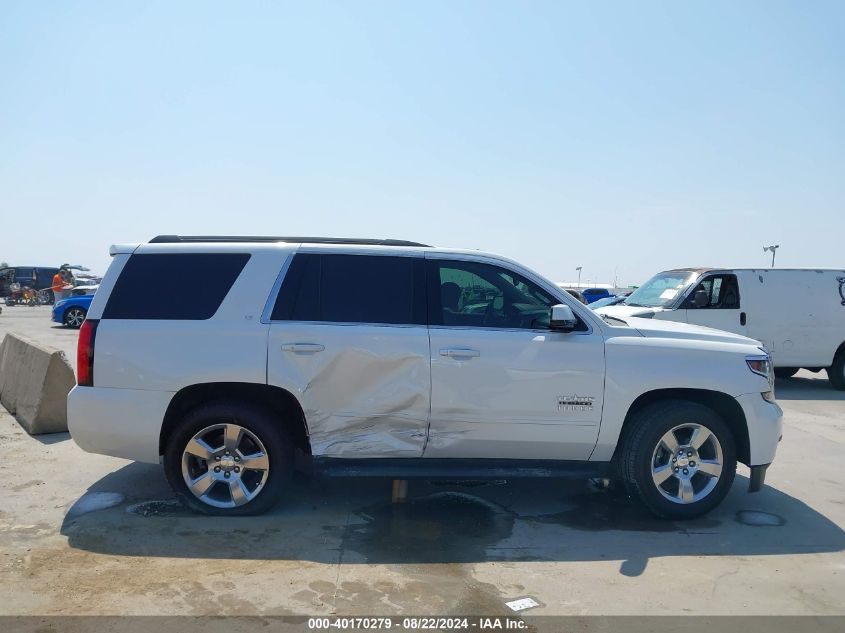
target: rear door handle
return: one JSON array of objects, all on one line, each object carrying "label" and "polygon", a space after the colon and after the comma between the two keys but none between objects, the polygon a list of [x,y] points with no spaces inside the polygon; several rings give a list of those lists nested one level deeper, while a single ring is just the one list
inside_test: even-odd
[{"label": "rear door handle", "polygon": [[740,324],[741,326],[745,326],[747,321],[746,313],[741,311],[740,316]]},{"label": "rear door handle", "polygon": [[460,348],[446,348],[439,351],[439,355],[455,358],[461,358],[480,357],[480,351],[474,349]]},{"label": "rear door handle", "polygon": [[320,344],[308,343],[286,343],[281,346],[282,351],[298,353],[313,353],[320,352],[325,350],[325,346]]}]

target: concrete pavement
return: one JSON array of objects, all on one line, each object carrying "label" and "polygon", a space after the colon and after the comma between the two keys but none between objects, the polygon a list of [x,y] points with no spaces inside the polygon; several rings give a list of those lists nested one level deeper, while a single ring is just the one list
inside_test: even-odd
[{"label": "concrete pavement", "polygon": [[[390,504],[390,480],[295,481],[281,503],[268,515],[237,520],[193,516],[174,503],[160,467],[83,453],[65,434],[31,437],[3,410],[0,420],[0,614],[509,614],[504,602],[529,595],[542,605],[525,613],[540,614],[845,614],[845,493],[841,484],[845,451],[845,393],[832,390],[823,376],[801,371],[795,378],[777,382],[777,396],[786,413],[784,438],[762,493],[746,495],[748,469],[742,467],[728,499],[709,516],[692,522],[667,522],[652,518],[615,491],[595,491],[587,482],[547,480],[469,484],[410,482],[408,503]],[[65,350],[73,363],[77,332],[50,326],[46,308],[10,307],[0,315],[0,336],[13,329]]]}]

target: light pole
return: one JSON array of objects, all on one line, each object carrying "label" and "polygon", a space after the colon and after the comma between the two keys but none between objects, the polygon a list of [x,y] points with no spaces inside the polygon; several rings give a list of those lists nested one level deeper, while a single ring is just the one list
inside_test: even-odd
[{"label": "light pole", "polygon": [[772,245],[768,246],[764,246],[763,249],[764,254],[767,251],[771,251],[772,255],[772,262],[771,267],[774,268],[776,251],[780,246],[778,245]]},{"label": "light pole", "polygon": [[578,286],[580,289],[581,283],[580,283],[582,267],[580,266],[576,268],[576,270],[578,273]]}]

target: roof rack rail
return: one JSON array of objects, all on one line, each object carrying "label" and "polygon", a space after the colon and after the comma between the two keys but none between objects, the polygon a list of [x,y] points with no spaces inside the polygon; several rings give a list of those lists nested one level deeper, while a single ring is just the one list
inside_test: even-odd
[{"label": "roof rack rail", "polygon": [[411,241],[392,239],[377,239],[367,238],[363,239],[351,238],[317,237],[304,237],[250,236],[194,236],[172,235],[159,235],[151,239],[149,243],[194,243],[213,242],[217,243],[224,242],[258,242],[269,243],[274,242],[332,244],[391,246],[422,247],[429,247],[429,245]]}]

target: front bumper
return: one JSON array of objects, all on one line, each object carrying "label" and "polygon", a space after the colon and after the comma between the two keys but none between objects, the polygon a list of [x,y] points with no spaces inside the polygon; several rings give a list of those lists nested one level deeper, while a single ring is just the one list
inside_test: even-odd
[{"label": "front bumper", "polygon": [[775,403],[770,403],[763,399],[760,393],[751,393],[736,397],[745,415],[748,431],[750,452],[748,465],[752,468],[752,476],[754,472],[753,468],[759,466],[767,466],[773,462],[778,444],[782,438],[783,410]]}]

